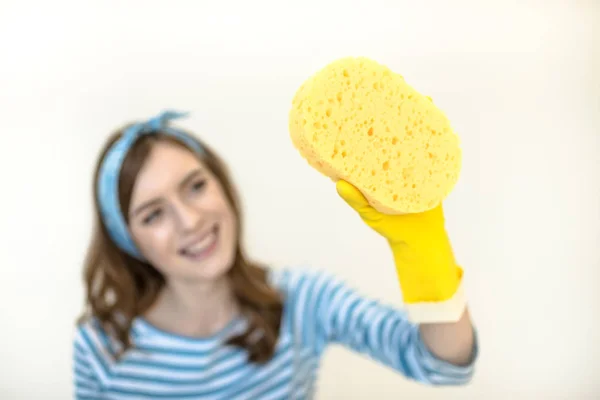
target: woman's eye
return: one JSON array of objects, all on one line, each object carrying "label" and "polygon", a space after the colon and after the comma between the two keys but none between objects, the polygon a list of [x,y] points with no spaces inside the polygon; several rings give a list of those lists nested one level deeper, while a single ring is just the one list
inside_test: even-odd
[{"label": "woman's eye", "polygon": [[204,180],[201,180],[194,182],[192,186],[192,190],[195,191],[199,191],[203,189],[206,183],[206,181]]},{"label": "woman's eye", "polygon": [[143,219],[143,223],[147,225],[157,220],[162,214],[162,210],[158,209],[156,210],[155,210],[149,214]]}]

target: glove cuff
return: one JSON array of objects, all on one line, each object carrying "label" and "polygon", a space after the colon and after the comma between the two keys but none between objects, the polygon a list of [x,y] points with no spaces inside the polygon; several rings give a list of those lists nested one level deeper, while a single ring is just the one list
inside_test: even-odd
[{"label": "glove cuff", "polygon": [[466,306],[466,297],[464,292],[462,279],[454,295],[450,298],[446,300],[437,302],[427,302],[405,303],[405,308],[411,321],[417,324],[430,323],[450,323],[457,322],[461,318]]}]

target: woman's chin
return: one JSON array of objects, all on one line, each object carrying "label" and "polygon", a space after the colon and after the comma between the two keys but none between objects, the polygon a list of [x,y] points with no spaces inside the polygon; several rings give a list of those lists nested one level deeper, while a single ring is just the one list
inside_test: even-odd
[{"label": "woman's chin", "polygon": [[201,262],[187,262],[181,265],[182,270],[186,271],[185,275],[191,280],[198,280],[207,281],[218,280],[227,274],[233,265],[233,258],[221,253],[216,253],[209,258]]}]

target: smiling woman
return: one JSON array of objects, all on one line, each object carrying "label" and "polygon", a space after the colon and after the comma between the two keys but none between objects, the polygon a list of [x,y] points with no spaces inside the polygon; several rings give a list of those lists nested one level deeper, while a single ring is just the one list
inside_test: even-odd
[{"label": "smiling woman", "polygon": [[[133,236],[141,247],[146,247],[151,244],[147,251],[160,248],[161,238],[165,236],[173,237],[174,222],[179,222],[192,232],[199,222],[192,206],[200,206],[200,200],[215,200],[223,196],[220,186],[214,184],[214,177],[208,177],[210,173],[200,168],[194,168],[197,161],[188,151],[181,155],[181,149],[169,142],[157,146],[145,168],[140,174],[139,182],[152,183],[147,187],[137,186],[132,197],[132,204],[129,219]],[[205,258],[217,248],[217,238],[219,233],[231,236],[234,231],[231,208],[222,206],[228,204],[221,201],[210,203],[206,201],[205,214],[219,220],[206,223],[207,227],[178,247],[175,252],[196,262]],[[171,176],[165,176],[164,170],[156,167],[165,163],[172,165],[184,177],[174,189],[170,187]],[[180,202],[180,213],[177,213],[176,205],[180,198],[185,201]],[[156,188],[160,183],[170,185],[164,188]],[[186,207],[189,208],[189,219],[186,215],[178,216],[186,213]],[[145,201],[137,199],[148,197],[153,199]],[[200,196],[203,191],[207,191],[206,195]],[[155,191],[160,193],[152,198]],[[143,179],[147,176],[153,179]]]},{"label": "smiling woman", "polygon": [[[473,374],[477,347],[468,312],[464,311],[458,321],[415,324],[401,311],[362,297],[343,283],[325,274],[291,269],[272,269],[250,262],[242,249],[240,237],[242,220],[233,186],[223,163],[209,147],[186,132],[171,128],[167,123],[180,114],[166,112],[148,121],[127,126],[110,139],[100,157],[94,180],[96,227],[85,268],[87,310],[78,323],[74,343],[75,394],[77,399],[169,398],[174,399],[303,399],[312,397],[319,363],[328,344],[340,343],[381,363],[418,382],[433,385],[457,385],[469,382]],[[339,194],[350,201],[348,187]]]},{"label": "smiling woman", "polygon": [[[202,149],[202,161],[198,152],[193,152],[179,139],[165,132],[156,131],[153,135],[142,135],[131,147],[125,156],[118,177],[119,212],[123,215],[130,231],[132,240],[143,256],[127,253],[124,244],[111,238],[111,232],[102,217],[103,202],[100,183],[95,190],[97,206],[96,229],[88,254],[85,271],[89,310],[83,317],[94,316],[107,332],[112,332],[119,341],[115,356],[123,355],[131,347],[130,332],[134,317],[143,316],[168,330],[168,311],[163,317],[160,310],[188,294],[188,289],[178,287],[190,285],[200,295],[207,291],[222,293],[214,288],[223,286],[228,290],[220,296],[237,301],[230,301],[251,317],[246,332],[229,340],[248,351],[252,360],[263,361],[272,355],[282,310],[280,296],[266,284],[265,270],[247,260],[241,249],[239,237],[241,217],[234,191],[224,164],[207,145],[198,143],[195,147]],[[120,140],[124,139],[125,128],[110,139],[101,155],[94,182],[102,182],[102,163]],[[175,328],[182,334],[203,334],[179,319]],[[209,324],[205,330],[215,329],[232,315],[221,315]],[[249,341],[251,334],[259,329],[266,333],[257,341]],[[193,294],[186,301],[194,301],[197,296]],[[107,304],[107,297],[114,300]]]},{"label": "smiling woman", "polygon": [[[228,245],[235,242],[236,231],[234,211],[222,185],[213,172],[201,165],[198,158],[173,140],[167,140],[160,136],[150,136],[141,140],[132,154],[135,158],[137,151],[144,161],[143,166],[138,173],[132,193],[129,208],[129,226],[134,240],[140,250],[154,267],[164,275],[185,279],[199,279],[210,280],[223,275],[234,260],[235,247]],[[198,268],[198,262],[203,262],[202,268]]]}]

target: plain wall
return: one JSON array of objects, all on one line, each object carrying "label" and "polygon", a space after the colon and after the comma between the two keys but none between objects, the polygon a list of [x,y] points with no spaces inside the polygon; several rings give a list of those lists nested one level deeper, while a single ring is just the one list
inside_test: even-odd
[{"label": "plain wall", "polygon": [[467,293],[481,340],[481,356],[473,383],[463,388],[425,388],[342,348],[332,348],[323,362],[318,395],[319,399],[599,399],[599,325],[600,209],[600,39],[599,1],[373,1],[273,2],[255,1],[54,1],[0,1],[0,176],[3,187],[0,197],[0,399],[71,399],[71,343],[75,319],[82,307],[81,267],[91,230],[91,175],[99,150],[109,133],[126,122],[151,116],[165,108],[191,111],[191,118],[179,122],[215,147],[229,163],[242,194],[247,217],[246,241],[253,256],[278,266],[304,264],[334,272],[367,295],[402,306],[390,253],[383,240],[363,224],[337,196],[334,184],[310,168],[292,147],[286,123],[292,96],[304,79],[339,56],[364,55],[390,66],[419,91],[431,96],[450,118],[463,143],[464,165],[459,183],[446,201],[447,227],[459,260],[465,269]]}]

